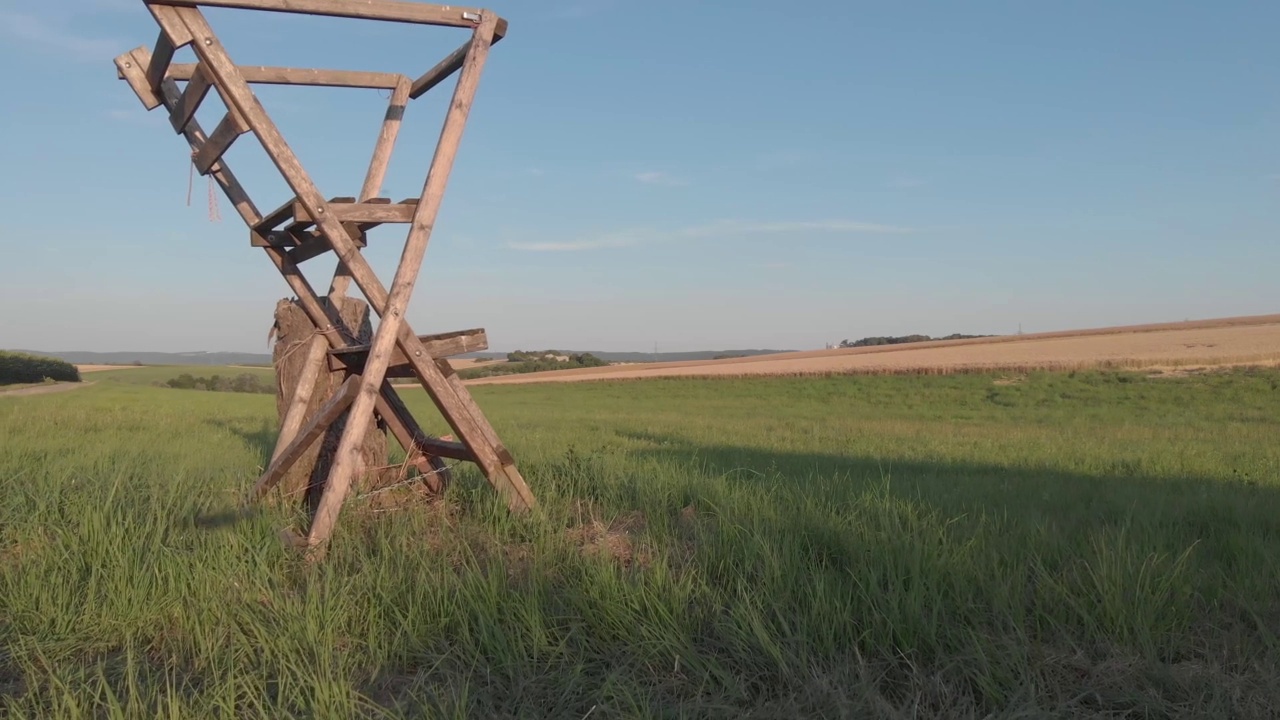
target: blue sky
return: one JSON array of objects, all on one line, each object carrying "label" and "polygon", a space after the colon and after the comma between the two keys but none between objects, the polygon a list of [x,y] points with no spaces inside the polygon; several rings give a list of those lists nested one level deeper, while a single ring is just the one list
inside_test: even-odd
[{"label": "blue sky", "polygon": [[[1280,44],[1273,42],[1280,6],[1273,2],[1156,2],[710,3],[620,0],[550,0],[489,5],[510,20],[510,35],[493,49],[408,316],[419,333],[485,326],[494,349],[549,347],[599,350],[805,348],[877,334],[1007,333],[1280,311],[1280,91]],[[189,207],[187,149],[158,110],[147,114],[113,70],[114,55],[155,40],[156,27],[139,0],[0,1],[0,61],[6,71],[0,142],[0,346],[48,350],[264,350],[275,300],[291,294],[223,197],[220,223],[209,219],[207,179],[196,175]],[[466,38],[462,30],[208,9],[207,15],[238,63],[422,72]],[[380,91],[260,87],[260,97],[325,195],[356,195],[386,102]],[[399,199],[419,194],[451,84],[411,104],[383,194]],[[249,134],[227,156],[264,211],[286,200],[288,191]],[[373,235],[366,256],[389,284],[405,226],[386,226]],[[315,285],[325,285],[334,263],[319,259],[304,266]],[[221,108],[211,100],[198,118],[212,128]]]}]

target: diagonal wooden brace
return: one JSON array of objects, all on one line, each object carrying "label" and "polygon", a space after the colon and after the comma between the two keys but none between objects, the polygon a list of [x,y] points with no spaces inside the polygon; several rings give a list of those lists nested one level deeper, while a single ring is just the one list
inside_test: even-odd
[{"label": "diagonal wooden brace", "polygon": [[252,493],[254,499],[260,498],[274,487],[308,448],[354,401],[358,387],[358,376],[349,376],[334,394],[300,430],[288,445],[273,460],[270,466],[255,484]]}]

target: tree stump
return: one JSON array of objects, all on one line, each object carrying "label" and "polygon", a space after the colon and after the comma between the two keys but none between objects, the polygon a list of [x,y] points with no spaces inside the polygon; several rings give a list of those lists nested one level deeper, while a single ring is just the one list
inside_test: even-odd
[{"label": "tree stump", "polygon": [[[276,305],[274,330],[276,341],[273,351],[277,390],[277,411],[281,423],[294,396],[308,356],[308,347],[316,336],[315,326],[296,300],[282,299]],[[287,501],[305,501],[310,513],[314,515],[348,417],[345,412],[307,450],[280,482],[278,489]],[[385,427],[380,423],[371,423],[359,448],[360,466],[352,491],[368,491],[393,481],[398,474],[394,468],[388,468],[389,448]],[[335,304],[331,298],[326,297],[321,300],[327,305],[335,305],[346,326],[356,330],[355,344],[371,342],[373,335],[368,305],[364,301],[340,297]],[[316,378],[305,416],[310,417],[334,394],[345,379],[345,372],[330,372],[326,363]]]}]

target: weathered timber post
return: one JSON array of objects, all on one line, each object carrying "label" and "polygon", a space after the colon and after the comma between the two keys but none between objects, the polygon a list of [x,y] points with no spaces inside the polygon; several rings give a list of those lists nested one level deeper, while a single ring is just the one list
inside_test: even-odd
[{"label": "weathered timber post", "polygon": [[[290,405],[296,401],[306,400],[300,417],[311,417],[337,393],[346,378],[344,371],[331,372],[323,361],[310,364],[313,344],[327,352],[329,346],[316,332],[314,324],[297,300],[281,299],[277,304],[274,317],[276,341],[273,351],[277,390],[277,410],[281,425],[285,427]],[[314,514],[348,417],[345,411],[305,452],[285,474],[279,485],[280,492],[288,502],[306,500],[309,511]],[[388,464],[388,440],[382,423],[370,423],[358,448],[361,468],[357,475],[363,478],[362,489],[381,486],[395,474],[394,469],[380,470]],[[358,299],[324,297],[321,302],[336,309],[346,327],[356,331],[356,343],[368,343],[373,335],[368,304]],[[300,382],[310,381],[310,388],[303,388],[304,397],[298,398]],[[293,437],[281,435],[282,445]],[[306,377],[308,366],[313,370],[312,377]],[[277,445],[276,455],[284,448]]]}]

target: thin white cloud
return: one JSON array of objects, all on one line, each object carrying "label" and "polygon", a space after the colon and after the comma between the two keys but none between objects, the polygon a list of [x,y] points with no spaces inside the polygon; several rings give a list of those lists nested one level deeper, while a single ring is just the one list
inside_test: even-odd
[{"label": "thin white cloud", "polygon": [[120,42],[112,39],[87,37],[79,35],[45,19],[31,14],[0,11],[0,32],[24,42],[65,53],[82,60],[96,60],[111,59],[127,48]]},{"label": "thin white cloud", "polygon": [[635,246],[641,244],[681,239],[698,239],[755,234],[782,234],[819,232],[853,234],[908,234],[916,231],[908,227],[838,219],[834,220],[757,222],[734,220],[725,220],[699,225],[693,225],[668,231],[640,230],[621,231],[594,238],[570,241],[507,242],[506,247],[510,249],[541,252],[571,252]]},{"label": "thin white cloud", "polygon": [[640,172],[634,176],[636,180],[644,184],[670,186],[684,186],[689,184],[688,181],[674,177],[666,173],[658,171]]},{"label": "thin white cloud", "polygon": [[781,234],[807,232],[854,233],[869,234],[903,234],[913,232],[913,228],[840,219],[829,220],[757,222],[733,220],[724,220],[702,225],[686,227],[676,232],[680,236],[690,238],[752,234]]}]

